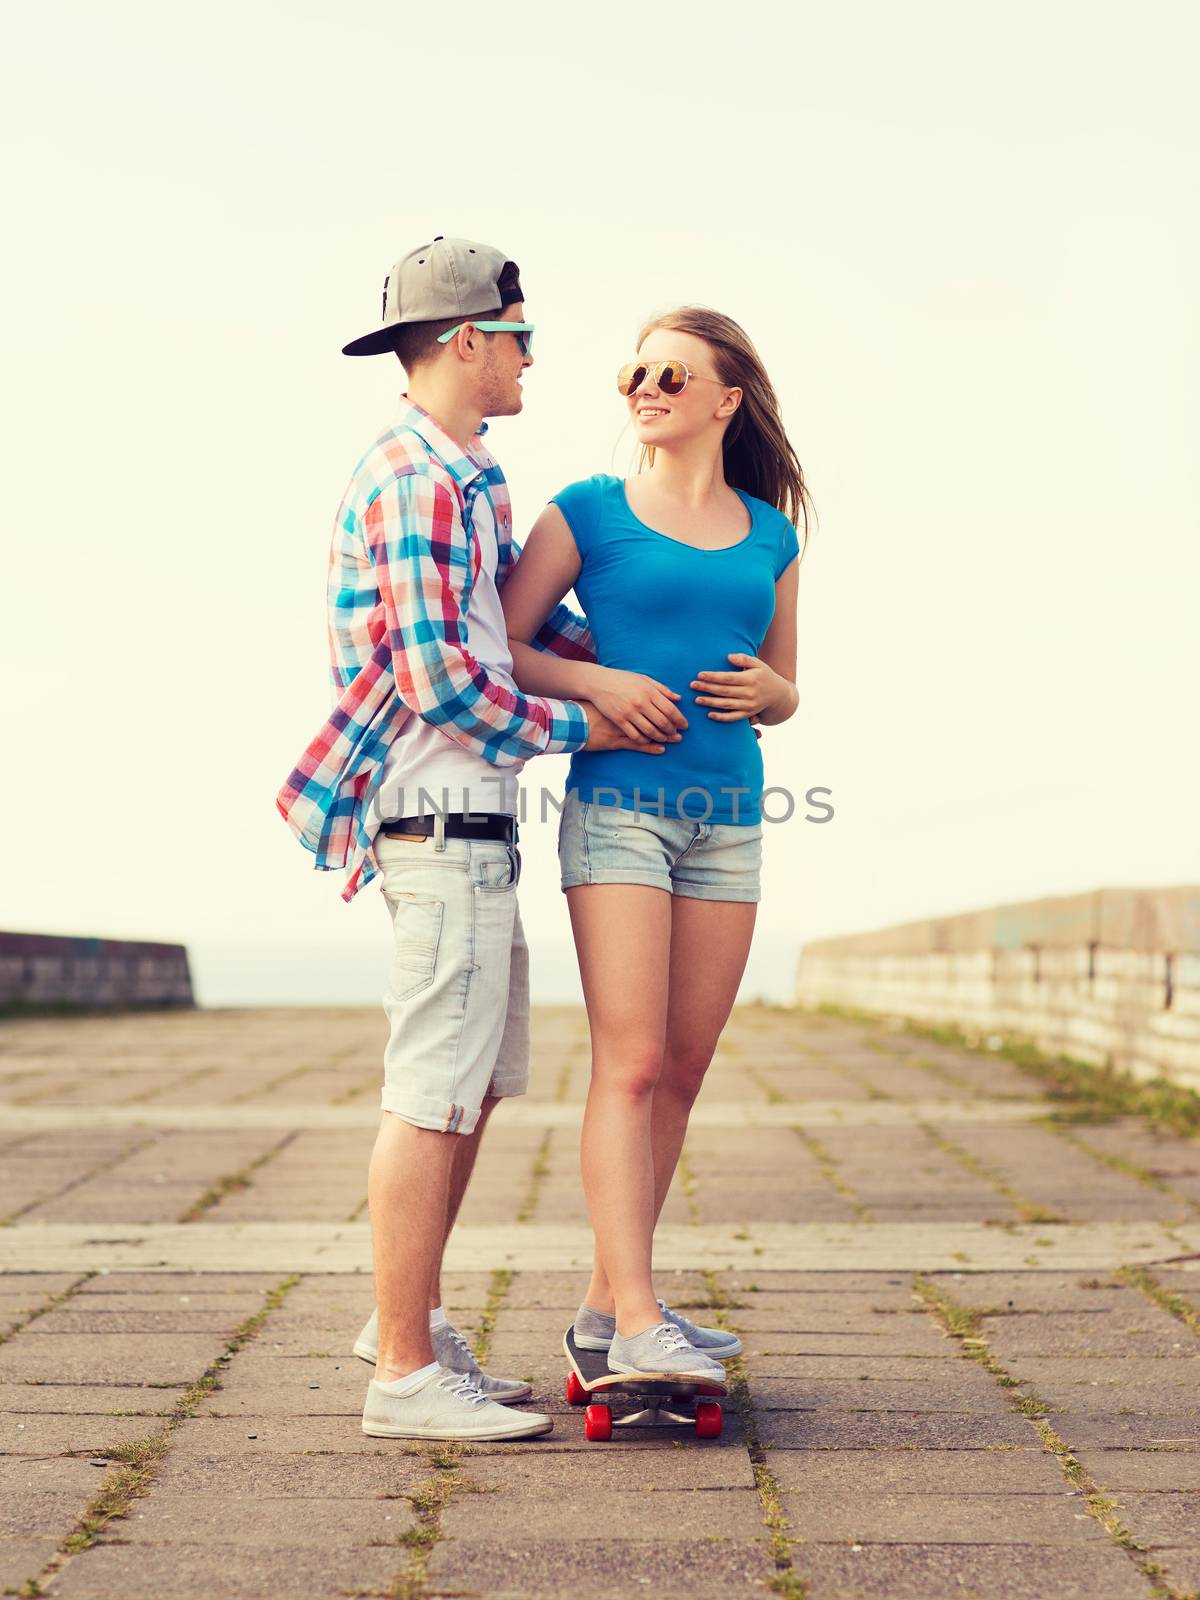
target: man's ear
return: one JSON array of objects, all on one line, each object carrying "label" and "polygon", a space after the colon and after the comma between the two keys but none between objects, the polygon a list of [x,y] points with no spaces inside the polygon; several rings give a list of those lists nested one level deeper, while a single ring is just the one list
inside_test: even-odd
[{"label": "man's ear", "polygon": [[475,327],[474,323],[467,320],[459,329],[454,339],[453,344],[460,358],[466,361],[473,361],[477,357],[482,340],[482,336]]}]

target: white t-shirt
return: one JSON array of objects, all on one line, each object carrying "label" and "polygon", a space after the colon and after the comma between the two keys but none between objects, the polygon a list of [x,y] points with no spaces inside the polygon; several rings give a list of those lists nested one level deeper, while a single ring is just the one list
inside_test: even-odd
[{"label": "white t-shirt", "polygon": [[[368,830],[374,835],[381,821],[442,811],[517,815],[519,778],[524,762],[498,767],[460,744],[416,713],[408,719],[386,753],[381,782],[369,809]],[[498,550],[494,519],[484,513],[487,497],[479,496],[471,529],[480,551],[480,565],[472,586],[465,625],[467,648],[483,667],[515,692],[519,692],[512,676],[512,658],[496,581]]]}]

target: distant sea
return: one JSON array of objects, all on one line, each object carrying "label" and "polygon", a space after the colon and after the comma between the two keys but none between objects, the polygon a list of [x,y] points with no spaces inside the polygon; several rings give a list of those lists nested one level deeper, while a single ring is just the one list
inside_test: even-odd
[{"label": "distant sea", "polygon": [[[326,945],[264,946],[202,941],[188,945],[194,992],[201,1007],[278,1005],[379,1005],[387,979],[389,950],[386,938],[376,941],[337,940]],[[788,942],[762,939],[754,945],[738,999],[744,1004],[756,999],[785,1003],[791,996],[799,948]],[[579,1004],[583,1001],[573,945],[550,941],[531,944],[531,993],[535,1004]]]}]

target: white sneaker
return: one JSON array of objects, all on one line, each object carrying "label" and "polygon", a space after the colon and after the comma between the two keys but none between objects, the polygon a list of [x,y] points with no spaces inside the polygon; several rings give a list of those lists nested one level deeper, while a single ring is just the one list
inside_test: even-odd
[{"label": "white sneaker", "polygon": [[554,1423],[548,1415],[513,1411],[489,1399],[464,1376],[441,1367],[413,1393],[398,1397],[373,1379],[369,1383],[363,1414],[362,1431],[372,1437],[460,1440],[492,1440],[531,1437],[551,1432]]},{"label": "white sneaker", "polygon": [[[530,1399],[533,1392],[530,1384],[523,1381],[496,1377],[482,1370],[463,1335],[448,1322],[443,1327],[431,1332],[434,1359],[447,1369],[466,1375],[488,1398],[504,1404],[520,1403]],[[376,1307],[352,1347],[355,1355],[373,1366],[378,1363],[379,1319]]]}]

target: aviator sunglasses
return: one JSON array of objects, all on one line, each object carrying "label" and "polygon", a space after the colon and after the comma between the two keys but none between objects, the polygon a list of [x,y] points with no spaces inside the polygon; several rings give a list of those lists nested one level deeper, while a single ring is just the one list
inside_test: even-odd
[{"label": "aviator sunglasses", "polygon": [[481,331],[489,333],[505,331],[513,333],[517,336],[520,349],[524,356],[531,355],[532,339],[534,328],[533,323],[495,320],[485,320],[477,321],[472,319],[469,323],[463,322],[438,336],[438,342],[442,344],[448,343],[463,327],[470,325]]},{"label": "aviator sunglasses", "polygon": [[673,397],[681,394],[690,379],[719,383],[718,379],[693,374],[683,361],[676,360],[665,360],[651,363],[640,361],[630,362],[620,368],[617,377],[618,392],[627,397],[631,396],[649,376],[654,384],[664,393]]}]

